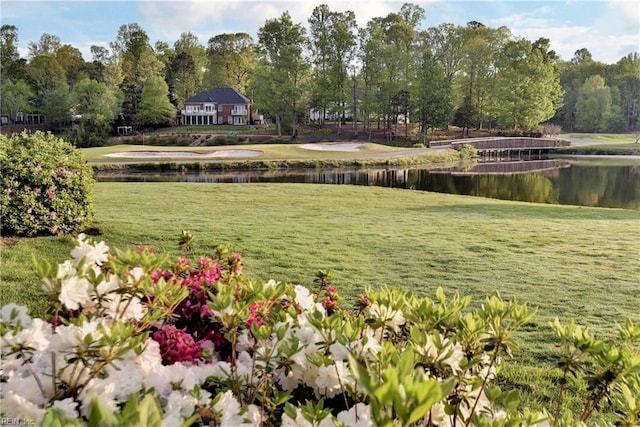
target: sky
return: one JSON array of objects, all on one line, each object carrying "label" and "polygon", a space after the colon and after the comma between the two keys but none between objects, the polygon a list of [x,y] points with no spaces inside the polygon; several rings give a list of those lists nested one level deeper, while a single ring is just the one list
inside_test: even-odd
[{"label": "sky", "polygon": [[[156,41],[166,41],[172,46],[182,32],[193,32],[206,47],[208,39],[218,34],[234,32],[246,32],[257,40],[257,32],[267,19],[277,18],[285,11],[289,11],[295,23],[307,24],[307,20],[315,6],[325,3],[334,11],[354,10],[359,27],[364,27],[370,19],[399,11],[404,1],[374,1],[353,0],[349,1],[313,0],[258,1],[254,0],[157,0],[153,1],[125,0],[105,1],[83,0],[62,1],[54,0],[0,0],[0,23],[14,25],[18,28],[19,50],[23,58],[27,56],[29,42],[38,40],[43,32],[59,36],[63,44],[70,44],[80,49],[85,60],[91,61],[90,45],[108,46],[109,42],[114,41],[119,27],[124,24],[137,23],[146,31],[153,46]],[[541,37],[549,38],[552,49],[564,60],[570,60],[578,49],[587,48],[595,60],[611,64],[630,53],[640,51],[640,0],[545,0],[539,1],[499,0],[487,1],[438,0],[408,1],[421,6],[427,11],[420,29],[437,26],[444,22],[462,25],[475,20],[489,27],[507,26],[513,35],[533,41]]]}]

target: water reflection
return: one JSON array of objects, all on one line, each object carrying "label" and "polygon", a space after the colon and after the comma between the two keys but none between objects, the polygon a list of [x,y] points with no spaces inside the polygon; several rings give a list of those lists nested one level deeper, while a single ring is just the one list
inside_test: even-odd
[{"label": "water reflection", "polygon": [[102,173],[97,176],[100,181],[172,182],[217,183],[245,183],[260,182],[283,183],[311,183],[377,186],[401,188],[529,202],[640,209],[640,162],[623,164],[609,164],[605,162],[574,162],[555,160],[542,160],[523,162],[506,162],[461,164],[455,167],[428,170],[424,169],[308,170],[233,171],[198,174],[170,174],[143,172],[122,174]]}]

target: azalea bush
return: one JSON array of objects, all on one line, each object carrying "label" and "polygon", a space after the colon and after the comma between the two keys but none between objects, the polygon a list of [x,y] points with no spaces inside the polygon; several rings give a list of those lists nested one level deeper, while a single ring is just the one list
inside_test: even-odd
[{"label": "azalea bush", "polygon": [[81,231],[92,223],[93,211],[93,172],[79,151],[67,142],[48,133],[25,133],[9,136],[0,135],[0,169],[2,173],[2,190],[0,194],[1,226],[3,235],[29,236],[71,234]]},{"label": "azalea bush", "polygon": [[[640,414],[640,328],[629,321],[621,328],[621,341],[616,346],[599,341],[579,326],[555,324],[564,357],[558,367],[564,374],[557,405],[538,413],[521,407],[516,390],[502,391],[495,383],[496,373],[515,342],[512,335],[532,318],[535,311],[515,301],[508,302],[495,295],[472,307],[470,297],[448,297],[438,288],[434,298],[421,298],[399,289],[380,287],[360,295],[357,306],[348,310],[328,272],[318,271],[316,289],[273,281],[257,282],[245,276],[242,257],[222,245],[210,256],[168,260],[145,247],[127,251],[111,250],[102,242],[94,243],[81,234],[69,260],[54,267],[43,259],[36,264],[49,303],[47,319],[32,318],[24,307],[10,304],[2,308],[2,417],[34,421],[46,425],[82,425],[131,426],[135,425],[294,426],[464,426],[577,425],[586,422],[605,405],[613,405],[619,425],[636,425]],[[572,376],[589,380],[584,411],[576,415],[564,408],[562,397]]]}]

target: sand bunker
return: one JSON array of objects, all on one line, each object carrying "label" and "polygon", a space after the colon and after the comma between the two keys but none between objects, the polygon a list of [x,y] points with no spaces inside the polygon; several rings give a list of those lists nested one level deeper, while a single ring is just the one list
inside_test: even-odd
[{"label": "sand bunker", "polygon": [[199,159],[222,158],[245,157],[254,157],[263,154],[263,151],[253,150],[217,150],[219,151],[207,152],[171,151],[130,151],[105,154],[106,157],[125,158],[143,158],[147,159],[156,158],[195,158]]},{"label": "sand bunker", "polygon": [[326,151],[352,152],[359,151],[364,144],[360,143],[312,143],[300,145],[300,148],[309,150]]}]

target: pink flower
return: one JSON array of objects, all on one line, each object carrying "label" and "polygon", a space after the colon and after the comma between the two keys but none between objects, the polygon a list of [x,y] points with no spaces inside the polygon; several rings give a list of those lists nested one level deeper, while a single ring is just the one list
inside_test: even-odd
[{"label": "pink flower", "polygon": [[334,287],[330,285],[326,289],[327,294],[332,297],[334,297],[338,294],[338,290]]},{"label": "pink flower", "polygon": [[52,191],[48,191],[47,193],[48,197],[52,198],[50,199],[55,199],[56,196],[54,192]]},{"label": "pink flower", "polygon": [[55,212],[51,212],[50,216],[51,220],[56,220],[57,218],[57,213]]},{"label": "pink flower", "polygon": [[202,343],[194,340],[192,336],[183,329],[179,329],[172,325],[164,325],[153,334],[153,339],[159,343],[162,359],[165,364],[172,364],[178,362],[187,362],[194,363],[202,357],[201,347]]},{"label": "pink flower", "polygon": [[370,304],[372,304],[369,298],[363,294],[360,294],[359,297],[359,303],[367,307],[372,305]]},{"label": "pink flower", "polygon": [[35,187],[33,191],[34,191],[35,194],[40,194],[41,192],[41,188],[39,187]]}]

